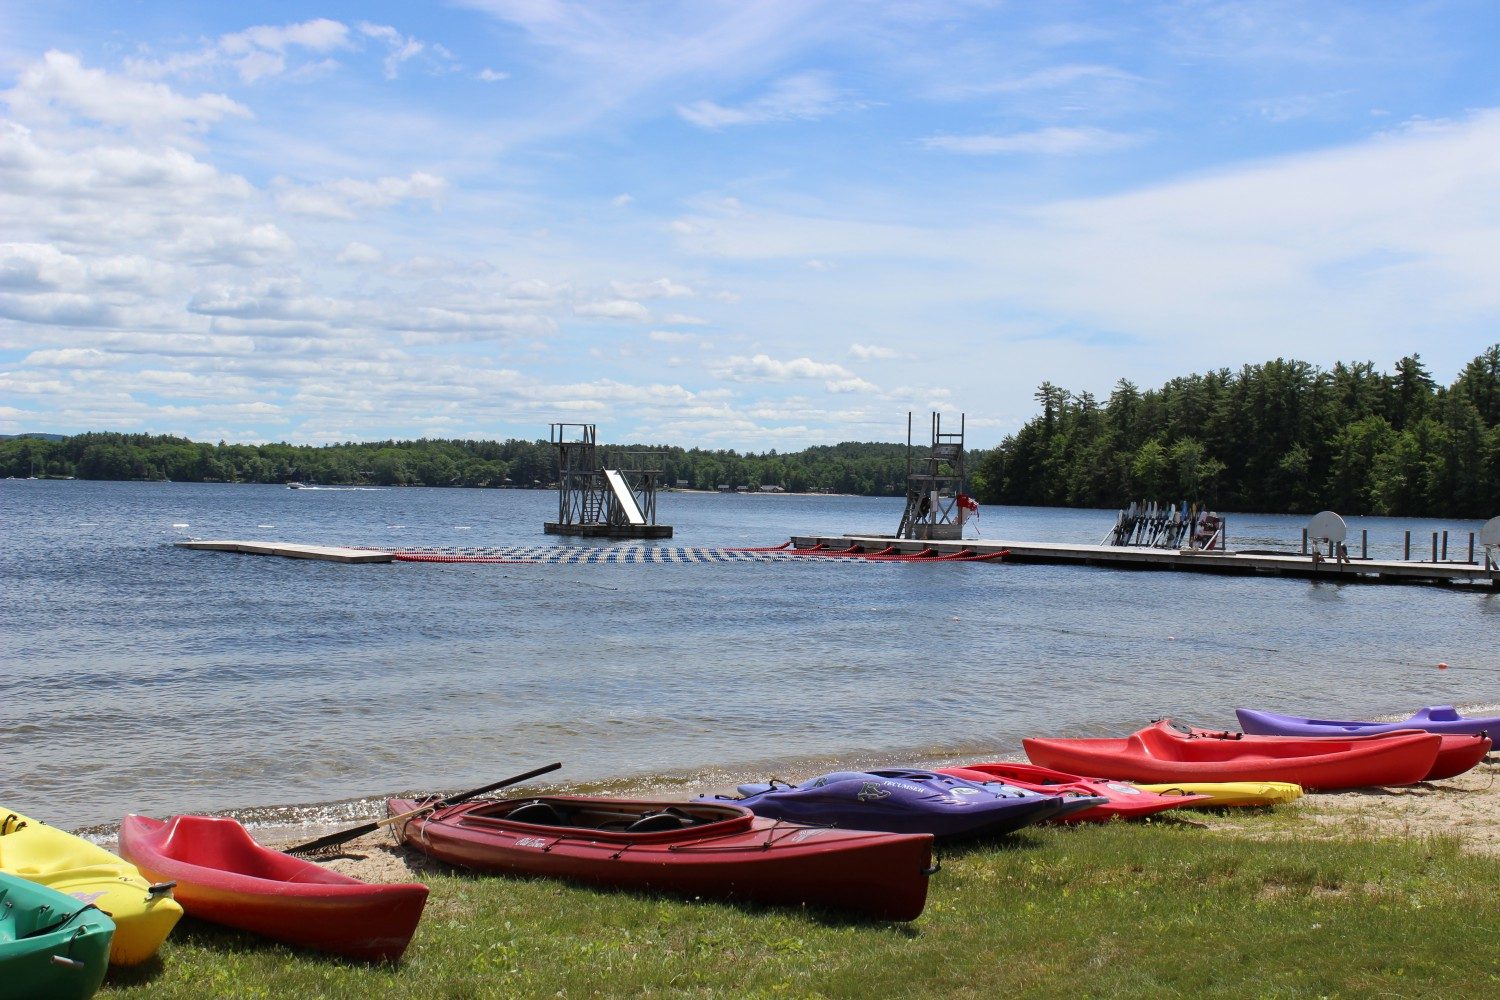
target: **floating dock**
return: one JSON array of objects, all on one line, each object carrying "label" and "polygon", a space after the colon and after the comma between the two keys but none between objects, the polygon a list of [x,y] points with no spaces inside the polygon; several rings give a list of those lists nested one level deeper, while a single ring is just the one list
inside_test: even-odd
[{"label": "floating dock", "polygon": [[217,551],[347,563],[391,563],[395,557],[394,551],[376,550],[337,546],[314,545],[280,542],[227,540],[188,540],[175,542],[176,547],[197,550]]},{"label": "floating dock", "polygon": [[1346,582],[1450,584],[1481,585],[1500,589],[1500,572],[1475,563],[1356,559],[1338,561],[1324,556],[1225,552],[1007,540],[970,539],[946,541],[905,540],[886,535],[792,535],[794,548],[805,549],[821,545],[829,551],[857,546],[872,551],[894,547],[897,554],[913,555],[927,550],[933,556],[952,555],[964,550],[980,554],[1008,550],[1007,563],[1071,564],[1146,570],[1150,569],[1248,575],[1288,576]]}]

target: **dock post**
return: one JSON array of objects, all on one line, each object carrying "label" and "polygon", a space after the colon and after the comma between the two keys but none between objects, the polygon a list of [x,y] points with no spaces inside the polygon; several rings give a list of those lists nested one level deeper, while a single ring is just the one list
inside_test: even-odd
[{"label": "dock post", "polygon": [[1306,528],[1302,528],[1301,550],[1301,554],[1306,555],[1308,554],[1308,533]]},{"label": "dock post", "polygon": [[1449,533],[1446,529],[1442,531],[1442,561],[1446,562],[1448,559],[1448,537]]},{"label": "dock post", "polygon": [[1475,533],[1471,531],[1469,534],[1468,557],[1467,562],[1471,564],[1475,563]]},{"label": "dock post", "polygon": [[1404,553],[1403,557],[1404,561],[1410,561],[1411,553],[1411,534],[1410,530],[1405,530],[1404,547]]},{"label": "dock post", "polygon": [[1361,536],[1361,559],[1368,559],[1368,529],[1362,529]]},{"label": "dock post", "polygon": [[1432,557],[1431,561],[1435,564],[1438,560],[1438,532],[1434,531],[1432,534]]}]

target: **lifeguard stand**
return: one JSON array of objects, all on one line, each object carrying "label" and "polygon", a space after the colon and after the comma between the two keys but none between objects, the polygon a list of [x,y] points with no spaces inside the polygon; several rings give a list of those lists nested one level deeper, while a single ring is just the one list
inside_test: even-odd
[{"label": "lifeguard stand", "polygon": [[957,498],[964,492],[965,478],[964,415],[960,415],[959,429],[956,433],[943,431],[941,413],[932,412],[930,448],[925,458],[913,462],[912,416],[909,411],[907,445],[907,489],[906,504],[897,534],[900,538],[922,540],[953,540],[962,538],[964,512]]},{"label": "lifeguard stand", "polygon": [[622,538],[671,538],[672,526],[656,524],[656,495],[661,472],[656,466],[659,453],[646,452],[619,453],[625,464],[612,468],[601,465],[595,424],[551,423],[549,436],[557,455],[558,521],[544,523],[544,533],[551,534]]}]

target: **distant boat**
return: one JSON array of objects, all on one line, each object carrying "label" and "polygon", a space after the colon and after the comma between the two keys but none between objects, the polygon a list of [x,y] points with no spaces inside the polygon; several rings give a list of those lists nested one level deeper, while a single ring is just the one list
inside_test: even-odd
[{"label": "distant boat", "polygon": [[304,484],[297,482],[290,482],[286,484],[288,489],[300,489],[305,488]]}]

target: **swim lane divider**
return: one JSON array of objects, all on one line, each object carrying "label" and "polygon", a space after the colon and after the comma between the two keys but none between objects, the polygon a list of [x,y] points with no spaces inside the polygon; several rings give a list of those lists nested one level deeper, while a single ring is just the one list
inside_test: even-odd
[{"label": "swim lane divider", "polygon": [[979,554],[967,549],[939,557],[931,547],[910,555],[891,554],[897,549],[893,545],[868,553],[860,551],[858,545],[842,550],[826,550],[822,545],[798,550],[789,542],[780,546],[753,548],[659,547],[628,546],[604,548],[545,546],[473,547],[415,547],[394,551],[393,560],[404,562],[508,564],[517,565],[614,563],[618,564],[657,564],[789,562],[810,558],[841,558],[872,562],[965,562],[1004,559],[1008,550]]}]

